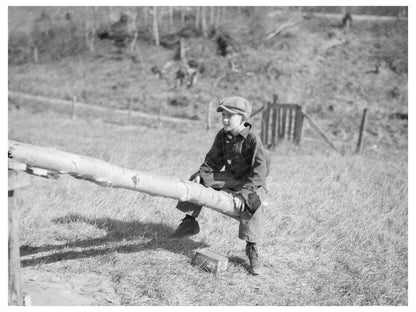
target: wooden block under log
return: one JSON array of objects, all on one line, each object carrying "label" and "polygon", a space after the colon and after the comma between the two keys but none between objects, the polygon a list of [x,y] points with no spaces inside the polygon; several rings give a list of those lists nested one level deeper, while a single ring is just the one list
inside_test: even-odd
[{"label": "wooden block under log", "polygon": [[207,249],[196,251],[196,252],[192,260],[192,264],[198,266],[203,269],[214,274],[218,274],[226,271],[228,266],[228,258],[211,250]]}]

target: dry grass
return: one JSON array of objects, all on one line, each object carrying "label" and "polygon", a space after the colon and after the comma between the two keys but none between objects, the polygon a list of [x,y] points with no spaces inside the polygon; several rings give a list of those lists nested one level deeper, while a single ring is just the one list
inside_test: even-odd
[{"label": "dry grass", "polygon": [[[391,158],[369,154],[343,157],[335,154],[316,152],[306,145],[298,149],[283,144],[277,153],[272,154],[273,169],[269,180],[270,194],[265,238],[260,248],[268,274],[262,277],[253,277],[247,274],[243,242],[237,239],[237,222],[206,209],[201,217],[201,233],[191,239],[172,241],[167,238],[183,215],[174,208],[175,201],[122,190],[107,189],[68,177],[61,177],[57,182],[34,177],[32,186],[20,193],[19,204],[22,210],[21,230],[23,263],[24,269],[51,270],[61,274],[94,272],[112,279],[112,284],[123,305],[407,305],[407,156]],[[125,130],[97,119],[71,121],[53,113],[32,114],[26,110],[10,111],[9,138],[100,158],[123,166],[186,179],[199,165],[208,147],[206,143],[212,140],[214,132],[165,126],[161,128],[138,127]],[[231,265],[225,275],[217,277],[192,266],[189,261],[193,250],[207,246],[229,257]]]},{"label": "dry grass", "polygon": [[[331,152],[321,141],[303,140],[301,148],[282,143],[272,154],[272,170],[269,180],[270,195],[265,237],[260,248],[267,271],[265,277],[248,276],[243,242],[237,239],[238,226],[235,221],[207,209],[200,215],[201,233],[189,239],[173,241],[167,238],[183,216],[175,207],[175,201],[124,190],[106,189],[90,183],[63,176],[57,182],[34,177],[31,187],[20,192],[18,203],[22,210],[21,233],[23,271],[51,272],[68,279],[88,277],[93,273],[109,280],[122,305],[408,305],[408,222],[407,121],[388,120],[388,113],[407,112],[407,73],[396,74],[384,62],[378,75],[364,73],[374,66],[376,51],[385,56],[401,51],[407,60],[407,52],[399,48],[407,41],[407,31],[401,31],[402,23],[398,22],[375,34],[373,24],[356,23],[348,35],[331,26],[333,21],[307,19],[260,48],[246,47],[241,63],[257,73],[252,76],[231,78],[222,82],[215,91],[210,89],[215,79],[225,71],[226,61],[213,56],[212,46],[205,42],[197,42],[191,52],[198,59],[205,60],[208,69],[194,89],[177,91],[153,77],[143,76],[141,66],[126,59],[116,60],[109,54],[103,57],[81,56],[41,65],[9,66],[9,88],[52,97],[71,98],[75,93],[80,101],[127,109],[129,96],[138,98],[135,109],[172,115],[205,116],[208,101],[232,94],[244,94],[258,108],[264,98],[270,99],[277,92],[282,101],[299,102],[346,152],[345,157]],[[87,116],[71,120],[65,114],[49,111],[35,103],[24,103],[19,110],[9,109],[9,138],[102,159],[126,167],[185,179],[198,168],[216,133],[202,128],[144,122],[129,126],[120,126]],[[208,246],[230,258],[229,270],[222,276],[211,275],[190,265],[192,251]],[[152,65],[164,66],[174,52],[143,45],[142,50],[148,71]],[[364,107],[370,108],[362,154],[353,156],[361,112]],[[187,108],[167,106],[167,97],[182,93],[192,100]],[[327,51],[320,50],[330,37],[348,39],[349,43]],[[269,61],[282,76],[267,78],[260,69]],[[276,20],[255,30],[267,31],[280,19]],[[93,298],[100,289],[91,286],[88,293]],[[306,123],[305,135],[313,136]],[[76,283],[72,286],[77,291],[82,287]]]}]

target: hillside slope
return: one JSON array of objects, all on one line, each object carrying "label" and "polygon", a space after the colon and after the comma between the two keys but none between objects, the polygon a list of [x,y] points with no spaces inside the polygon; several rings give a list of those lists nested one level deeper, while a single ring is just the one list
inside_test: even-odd
[{"label": "hillside slope", "polygon": [[[199,77],[195,88],[175,87],[175,70],[179,67],[173,60],[175,50],[155,46],[139,40],[140,53],[144,61],[144,68],[139,60],[137,48],[134,55],[116,53],[114,45],[98,40],[95,54],[84,53],[38,64],[9,65],[9,89],[58,98],[71,99],[75,96],[81,101],[111,107],[128,108],[130,97],[134,102],[134,109],[147,112],[204,120],[209,102],[231,94],[240,94],[251,100],[256,110],[276,93],[280,101],[301,104],[305,110],[318,120],[333,140],[348,144],[355,140],[363,108],[369,108],[367,128],[369,146],[407,146],[407,121],[399,118],[407,115],[408,89],[407,56],[407,20],[355,20],[350,29],[339,28],[339,20],[305,14],[296,20],[296,13],[278,11],[273,14],[251,17],[245,20],[243,16],[236,16],[221,24],[221,29],[232,37],[242,49],[232,57],[237,72],[230,73],[229,59],[217,55],[215,40],[201,37],[186,38],[187,56],[199,62],[205,70]],[[268,34],[292,19],[297,22],[269,40],[262,39]],[[170,67],[162,81],[151,70],[154,65],[158,68]]]}]

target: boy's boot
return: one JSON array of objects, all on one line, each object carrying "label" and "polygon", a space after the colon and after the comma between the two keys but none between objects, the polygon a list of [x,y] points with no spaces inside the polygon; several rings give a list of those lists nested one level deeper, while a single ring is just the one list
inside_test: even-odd
[{"label": "boy's boot", "polygon": [[176,230],[170,237],[171,238],[179,239],[187,237],[198,234],[200,230],[198,222],[196,221],[195,217],[188,215],[186,215],[184,219],[183,218],[181,223]]},{"label": "boy's boot", "polygon": [[246,254],[248,258],[250,263],[249,272],[254,275],[258,275],[263,273],[263,268],[260,262],[259,261],[258,249],[256,243],[247,242],[246,247]]}]

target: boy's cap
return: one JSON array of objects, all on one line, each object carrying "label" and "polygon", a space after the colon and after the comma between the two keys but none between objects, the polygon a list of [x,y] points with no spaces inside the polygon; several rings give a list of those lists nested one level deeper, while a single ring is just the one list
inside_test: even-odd
[{"label": "boy's cap", "polygon": [[240,114],[244,116],[245,116],[247,120],[251,115],[252,111],[252,107],[251,105],[245,98],[237,96],[232,96],[234,97],[227,97],[221,100],[217,109],[217,112],[221,112],[224,110],[229,112],[233,114]]}]

